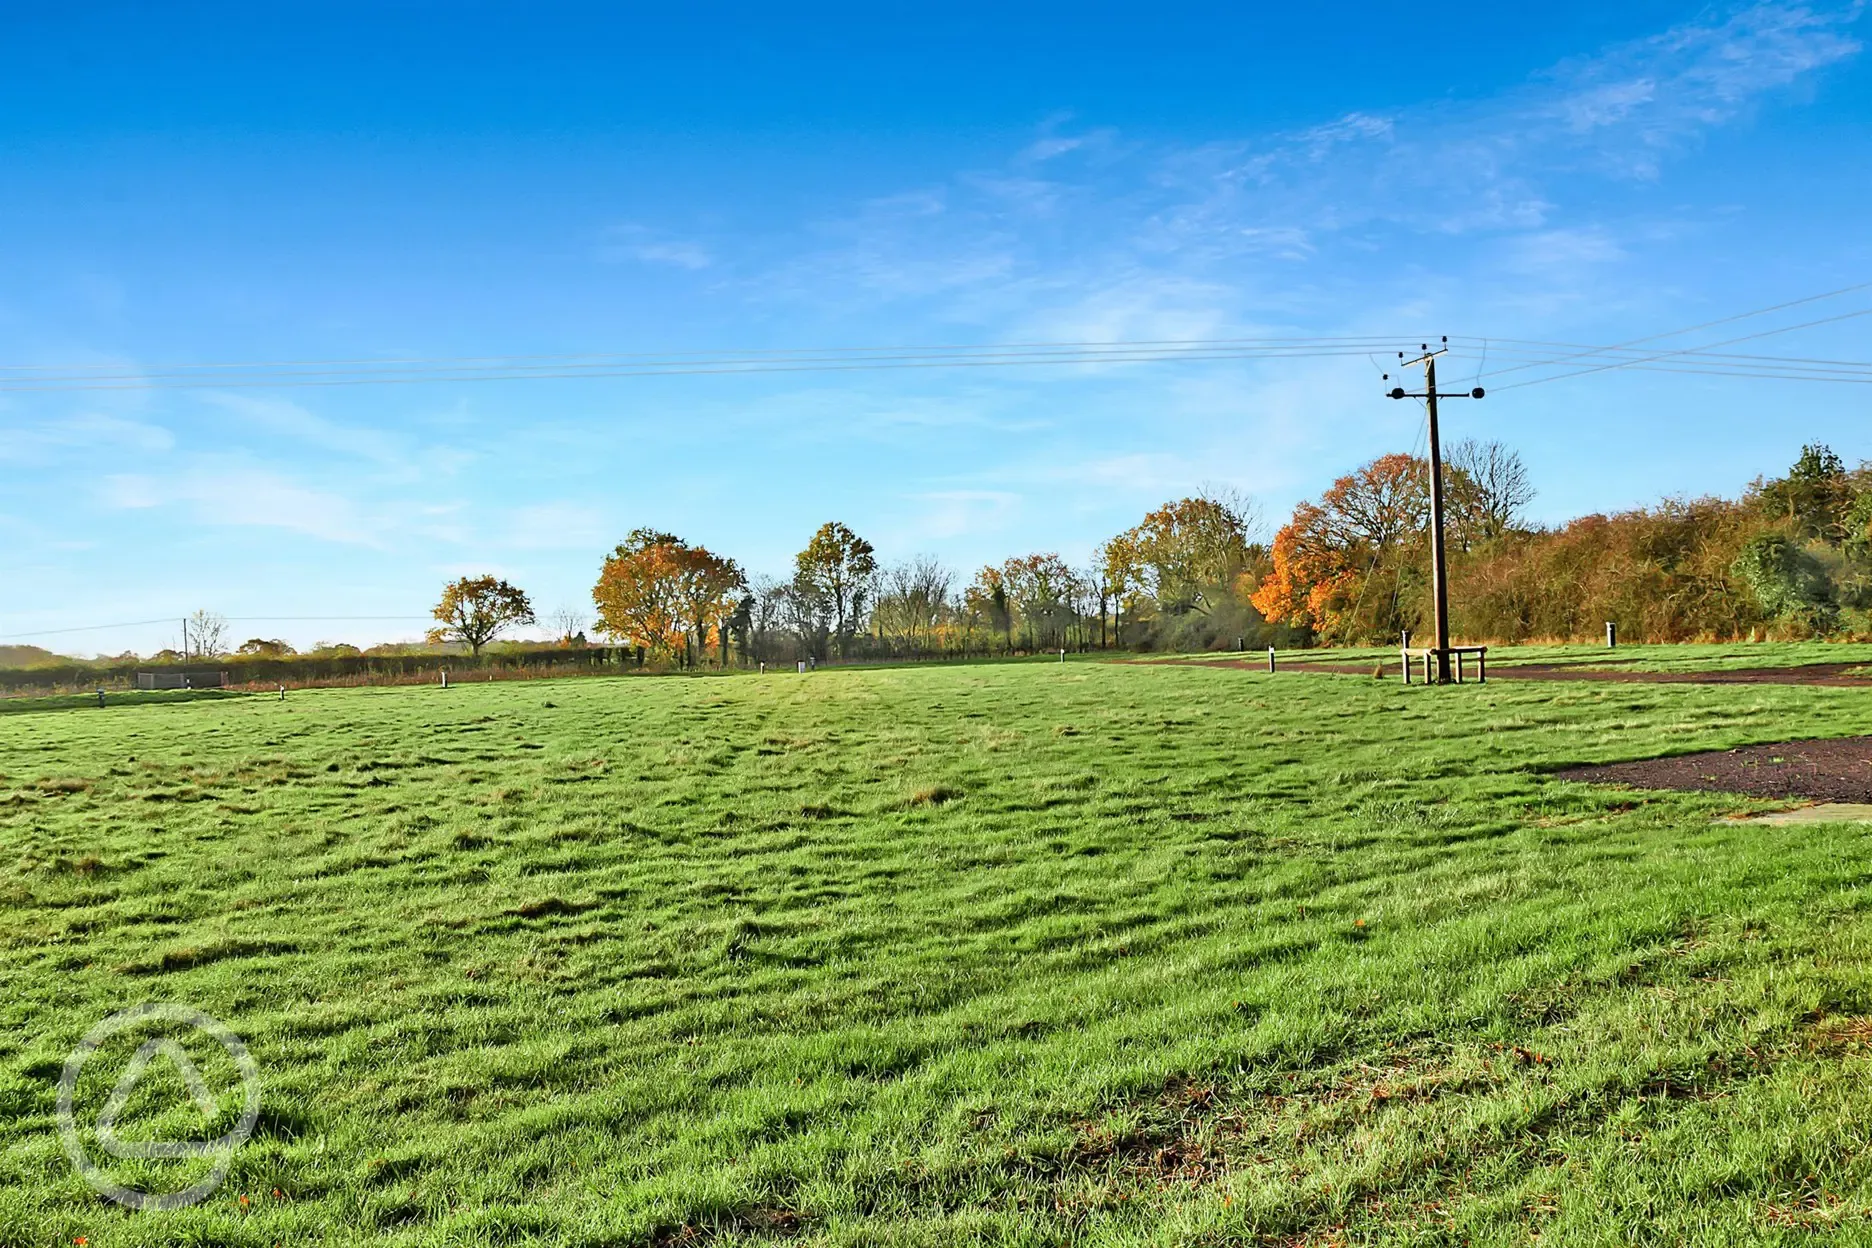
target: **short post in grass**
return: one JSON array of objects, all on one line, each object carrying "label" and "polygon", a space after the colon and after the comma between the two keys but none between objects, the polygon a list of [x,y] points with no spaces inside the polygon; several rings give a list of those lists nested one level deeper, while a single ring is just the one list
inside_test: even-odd
[{"label": "short post in grass", "polygon": [[1411,635],[1410,630],[1405,629],[1401,631],[1401,643],[1400,650],[1403,679],[1403,684],[1411,684],[1411,677],[1409,647]]},{"label": "short post in grass", "polygon": [[1066,650],[1062,647],[1059,651],[1059,660],[1062,665],[1064,662]]},{"label": "short post in grass", "polygon": [[99,687],[96,692],[97,696],[97,703],[100,708],[106,706],[106,695],[103,687]]},{"label": "short post in grass", "polygon": [[1270,644],[1267,648],[1267,658],[1268,672],[1273,674],[1276,670],[1276,666],[1275,647]]},{"label": "short post in grass", "polygon": [[441,688],[446,689],[448,686],[448,673],[446,668],[440,670],[440,682]]},{"label": "short post in grass", "polygon": [[1606,648],[1615,648],[1617,643],[1616,623],[1613,621],[1606,621],[1605,626]]},{"label": "short post in grass", "polygon": [[279,698],[282,702],[286,700],[286,686],[282,683],[278,686]]}]

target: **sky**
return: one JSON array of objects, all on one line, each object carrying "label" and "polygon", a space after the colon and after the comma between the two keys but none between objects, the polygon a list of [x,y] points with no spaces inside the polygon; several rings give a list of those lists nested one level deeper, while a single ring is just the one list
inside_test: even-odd
[{"label": "sky", "polygon": [[[1275,337],[1460,342],[1442,381],[1491,386],[1488,398],[1443,405],[1444,436],[1500,439],[1527,461],[1544,524],[1682,495],[1734,494],[1822,440],[1851,462],[1872,457],[1869,386],[1616,370],[1512,389],[1509,343],[1484,360],[1474,339],[1617,344],[1872,280],[1872,22],[1860,4],[1393,5],[1023,4],[720,6],[409,4],[47,6],[0,0],[0,638],[81,654],[172,646],[187,611],[217,610],[245,636],[369,642],[418,636],[445,580],[490,571],[526,588],[539,609],[586,608],[601,559],[629,530],[649,524],[776,574],[825,520],[846,522],[890,560],[932,553],[963,572],[1013,555],[1055,550],[1077,563],[1152,507],[1210,486],[1251,495],[1271,532],[1293,506],[1373,455],[1422,448],[1422,407],[1383,399],[1385,352],[1295,359],[322,386],[174,384],[34,391],[32,370],[104,369],[146,379],[186,364]],[[1856,360],[1872,359],[1872,316],[1765,338],[1732,350]],[[1687,347],[1872,307],[1864,290],[1667,341]]]}]

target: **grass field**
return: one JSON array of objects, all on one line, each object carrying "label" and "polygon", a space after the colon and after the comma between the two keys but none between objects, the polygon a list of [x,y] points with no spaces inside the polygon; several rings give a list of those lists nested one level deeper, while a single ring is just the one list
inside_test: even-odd
[{"label": "grass field", "polygon": [[[1796,667],[1817,664],[1859,664],[1872,666],[1872,642],[1807,641],[1779,643],[1745,642],[1657,644],[1623,644],[1611,649],[1593,643],[1490,645],[1487,662],[1492,671],[1524,664],[1677,672]],[[1394,673],[1399,659],[1397,647],[1348,647],[1282,651],[1277,660],[1286,665],[1318,663],[1385,663]],[[1244,658],[1239,654],[1215,654],[1203,656],[1163,656],[1183,661],[1193,657],[1220,660]],[[1261,652],[1251,652],[1246,658],[1255,659]],[[1420,637],[1414,644],[1430,644]]]},{"label": "grass field", "polygon": [[[1498,683],[1437,690],[1354,677],[1076,663],[357,690],[8,714],[0,722],[0,1236],[6,1245],[229,1244],[1124,1244],[1801,1243],[1872,1238],[1872,826],[1743,827],[1711,820],[1750,803],[1720,796],[1604,790],[1543,776],[1558,765],[1872,729],[1866,691],[1799,687]],[[215,1196],[187,1211],[131,1214],[96,1197],[63,1157],[54,1127],[55,1087],[68,1052],[104,1015],[141,1001],[184,1001],[230,1024],[252,1050],[265,1086],[259,1127]],[[132,1134],[184,1125],[155,1080],[127,1109]],[[151,1180],[200,1163],[120,1162],[115,1174]]]}]

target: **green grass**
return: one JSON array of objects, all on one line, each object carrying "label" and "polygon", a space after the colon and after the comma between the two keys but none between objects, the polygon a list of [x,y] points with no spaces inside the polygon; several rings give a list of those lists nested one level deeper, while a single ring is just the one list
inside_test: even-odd
[{"label": "green grass", "polygon": [[[198,701],[211,701],[252,696],[240,692],[220,689],[150,691],[136,690],[108,690],[104,709],[116,710],[124,707]],[[63,710],[82,708],[98,709],[96,692],[67,694],[43,694],[0,697],[0,714]]]},{"label": "green grass", "polygon": [[[1489,645],[1488,664],[1492,670],[1527,663],[1651,671],[1699,671],[1795,667],[1814,664],[1872,664],[1872,643],[1810,641],[1653,644],[1621,644],[1612,650],[1597,644]],[[1278,652],[1281,663],[1387,663],[1395,667],[1399,657],[1397,647],[1342,647]],[[1180,657],[1215,659],[1244,658],[1239,653]],[[1429,640],[1418,638],[1413,645],[1427,645]],[[1251,660],[1265,652],[1250,652],[1246,657]]]},{"label": "green grass", "polygon": [[[1270,678],[1251,671],[1081,662],[689,680],[607,679],[333,691],[0,717],[0,1242],[26,1245],[394,1243],[429,1244],[1455,1244],[1812,1243],[1816,1232],[1872,1240],[1872,826],[1736,827],[1711,818],[1752,804],[1710,795],[1629,793],[1547,778],[1560,764],[1872,729],[1872,703],[1857,689],[1518,683],[1410,690],[1357,677]],[[216,1196],[186,1212],[131,1214],[104,1203],[71,1170],[54,1133],[55,1086],[68,1051],[105,1014],[143,1000],[188,1002],[244,1036],[265,1082],[261,1125]],[[150,1094],[131,1103],[141,1130],[186,1125]],[[188,1163],[144,1162],[113,1172],[148,1179]]]}]

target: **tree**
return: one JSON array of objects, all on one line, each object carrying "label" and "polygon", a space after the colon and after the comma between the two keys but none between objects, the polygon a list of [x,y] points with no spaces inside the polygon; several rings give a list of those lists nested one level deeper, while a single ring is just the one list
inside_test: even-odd
[{"label": "tree", "polygon": [[1133,529],[1108,540],[1096,552],[1104,583],[1113,605],[1113,643],[1121,649],[1124,644],[1124,625],[1127,619],[1135,621],[1143,602],[1146,586],[1143,558],[1138,547],[1137,532]]},{"label": "tree", "polygon": [[588,616],[586,612],[573,604],[562,604],[551,612],[547,618],[560,643],[570,645],[582,637]]},{"label": "tree", "polygon": [[1747,584],[1767,616],[1790,619],[1823,636],[1837,625],[1838,612],[1834,588],[1823,562],[1781,533],[1764,533],[1749,541],[1732,565],[1736,575]]},{"label": "tree", "polygon": [[253,638],[242,643],[236,651],[237,655],[268,658],[280,658],[292,656],[295,652],[292,646],[283,640],[273,639]]},{"label": "tree", "polygon": [[879,575],[879,591],[873,613],[881,633],[897,653],[922,653],[934,648],[938,634],[950,612],[950,593],[954,574],[932,556],[919,556],[886,568]]},{"label": "tree", "polygon": [[[684,579],[687,571],[683,544],[672,536],[639,529],[617,547],[604,563],[592,594],[602,632],[642,649],[653,659],[668,660],[685,648],[688,635]],[[657,540],[638,540],[646,535]]]},{"label": "tree", "polygon": [[442,626],[429,630],[428,636],[431,643],[453,641],[468,645],[474,655],[508,628],[535,623],[535,617],[527,594],[507,582],[489,575],[478,577],[464,577],[446,586],[441,599],[431,614]]},{"label": "tree", "polygon": [[1804,445],[1800,456],[1785,477],[1764,483],[1757,482],[1753,492],[1758,504],[1768,517],[1783,521],[1794,538],[1837,541],[1846,536],[1845,522],[1854,502],[1850,479],[1839,456],[1823,444]]},{"label": "tree", "polygon": [[873,546],[839,522],[829,522],[821,527],[796,558],[795,585],[820,601],[831,622],[833,635],[842,655],[851,637],[862,624],[868,591],[878,568]]},{"label": "tree", "polygon": [[1050,552],[1008,559],[1002,564],[1000,583],[1005,592],[1006,606],[1023,621],[1029,648],[1054,648],[1059,645],[1073,620],[1071,601],[1079,594],[1073,572],[1059,555]]},{"label": "tree", "polygon": [[676,597],[685,623],[694,639],[696,659],[707,651],[712,632],[722,647],[722,663],[726,664],[726,622],[735,611],[745,580],[741,571],[733,560],[717,556],[700,546],[692,547],[679,542],[663,547],[671,552],[670,560],[676,579]]},{"label": "tree", "polygon": [[220,657],[227,650],[228,632],[228,620],[218,613],[206,610],[196,610],[187,619],[187,644],[185,648],[185,663],[189,658],[208,659]]},{"label": "tree", "polygon": [[1251,532],[1260,526],[1259,514],[1252,500],[1228,490],[1206,489],[1198,495],[1170,502],[1147,514],[1142,523],[1107,544],[1107,571],[1116,572],[1109,555],[1116,552],[1123,561],[1124,578],[1149,595],[1161,611],[1172,614],[1214,611],[1249,561]]},{"label": "tree", "polygon": [[1522,510],[1536,495],[1519,455],[1499,441],[1482,442],[1464,438],[1451,446],[1444,462],[1451,478],[1449,492],[1461,500],[1457,509],[1464,519],[1472,518],[1481,541],[1497,541],[1520,522]]},{"label": "tree", "polygon": [[1428,462],[1410,455],[1384,455],[1333,482],[1317,503],[1302,502],[1274,538],[1271,569],[1252,594],[1251,604],[1267,620],[1313,631],[1334,642],[1393,637],[1401,627],[1415,626],[1415,612],[1406,605],[1420,579],[1418,556],[1429,525]]},{"label": "tree", "polygon": [[964,594],[965,608],[972,620],[986,624],[990,632],[999,631],[1004,634],[1008,651],[1013,651],[1013,625],[1014,615],[1003,569],[988,564],[980,569]]}]

